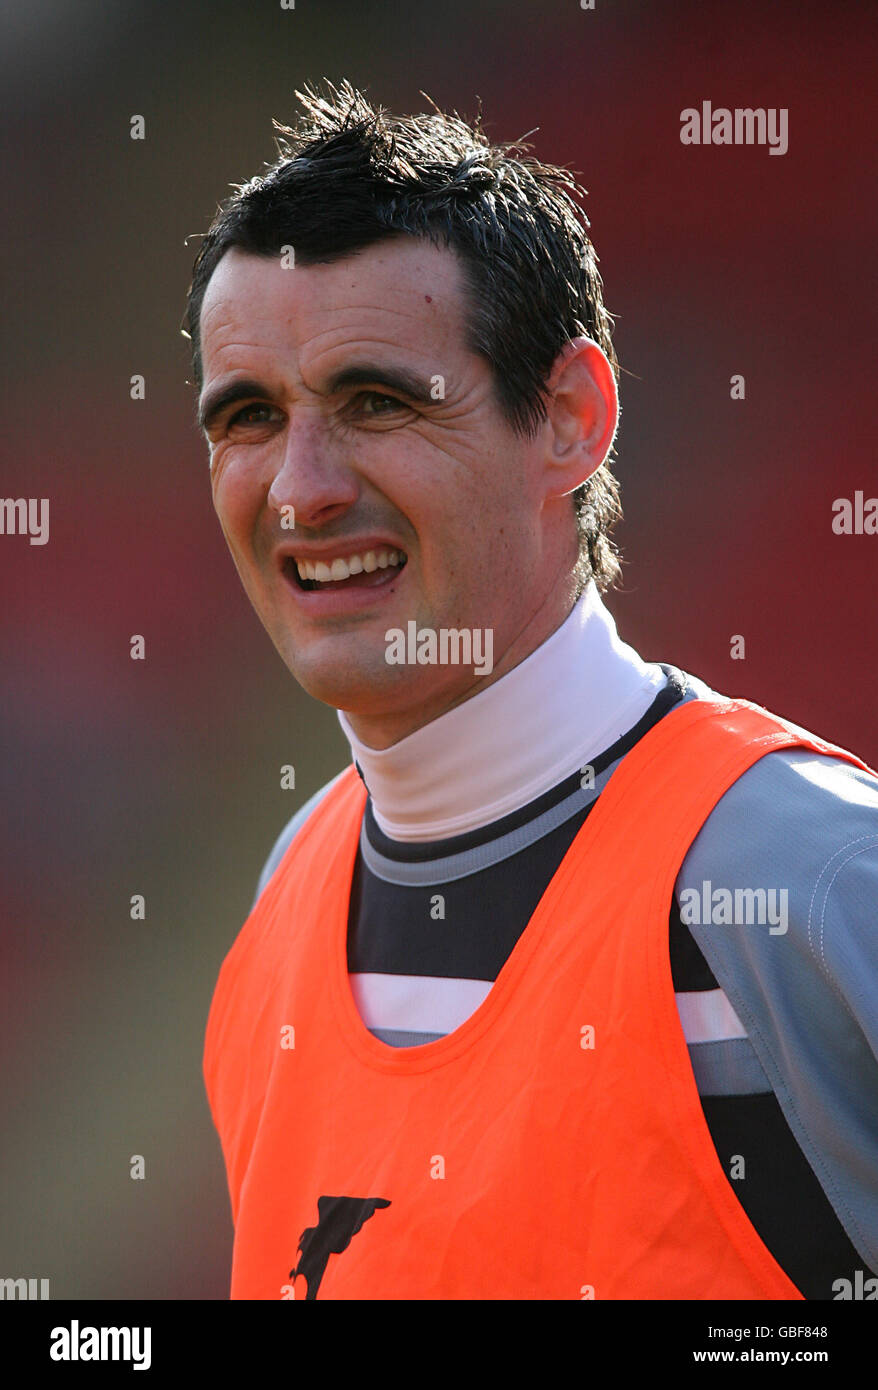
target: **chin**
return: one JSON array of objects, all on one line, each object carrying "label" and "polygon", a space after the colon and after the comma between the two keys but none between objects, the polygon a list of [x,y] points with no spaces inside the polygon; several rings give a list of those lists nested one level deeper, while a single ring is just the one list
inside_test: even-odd
[{"label": "chin", "polygon": [[294,679],[309,696],[336,709],[350,710],[367,709],[381,711],[392,705],[393,695],[410,682],[410,674],[400,668],[390,667],[383,661],[383,654],[376,660],[373,655],[358,661],[354,653],[321,658],[315,654],[313,659],[303,658],[302,650],[287,652],[279,648],[283,660]]}]

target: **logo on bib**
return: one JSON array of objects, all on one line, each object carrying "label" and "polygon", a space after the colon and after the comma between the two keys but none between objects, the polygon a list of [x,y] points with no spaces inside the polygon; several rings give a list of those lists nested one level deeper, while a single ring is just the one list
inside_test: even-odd
[{"label": "logo on bib", "polygon": [[378,1209],[389,1207],[391,1201],[380,1198],[361,1198],[341,1196],[319,1196],[318,1201],[318,1224],[314,1227],[306,1228],[300,1237],[298,1248],[299,1262],[290,1272],[290,1280],[300,1275],[305,1278],[307,1286],[306,1301],[315,1299],[331,1254],[343,1254],[353,1238]]}]

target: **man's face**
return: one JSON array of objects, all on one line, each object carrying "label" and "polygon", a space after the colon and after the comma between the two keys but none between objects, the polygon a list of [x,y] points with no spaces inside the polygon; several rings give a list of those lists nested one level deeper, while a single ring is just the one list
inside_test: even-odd
[{"label": "man's face", "polygon": [[[558,517],[546,524],[543,442],[519,438],[501,417],[488,364],[465,347],[466,285],[456,255],[417,238],[395,237],[332,264],[283,269],[280,258],[261,258],[233,249],[225,254],[208,283],[200,317],[204,384],[201,401],[210,448],[214,505],[244,587],[286,665],[306,692],[361,719],[364,738],[376,719],[388,721],[389,736],[365,740],[383,746],[479,689],[489,680],[460,665],[395,665],[386,661],[388,629],[492,628],[495,671],[576,560],[576,538],[570,503],[566,497],[566,542],[558,545]],[[352,575],[329,583],[300,584],[297,562],[331,565],[355,557]],[[383,550],[392,563],[371,570],[370,551],[379,561]],[[244,384],[242,394],[223,405],[220,397]]]}]

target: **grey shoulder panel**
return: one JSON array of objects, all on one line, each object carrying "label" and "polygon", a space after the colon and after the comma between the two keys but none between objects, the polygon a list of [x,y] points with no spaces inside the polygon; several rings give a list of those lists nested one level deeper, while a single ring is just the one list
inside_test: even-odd
[{"label": "grey shoulder panel", "polygon": [[687,852],[675,888],[683,919],[744,1026],[792,1130],[855,1247],[871,1270],[878,1270],[878,868],[878,778],[834,757],[796,748],[769,753],[748,769],[720,799]]},{"label": "grey shoulder panel", "polygon": [[255,905],[274,873],[289,846],[310,815],[326,794],[337,782],[347,769],[344,770],[317,791],[292,817],[286,825],[275,843],[261,873],[253,903]]}]

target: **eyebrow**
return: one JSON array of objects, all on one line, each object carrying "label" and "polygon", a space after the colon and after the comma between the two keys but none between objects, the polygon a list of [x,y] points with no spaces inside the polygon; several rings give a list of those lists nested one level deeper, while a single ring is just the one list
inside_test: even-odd
[{"label": "eyebrow", "polygon": [[240,400],[258,397],[264,398],[272,396],[272,392],[262,383],[255,379],[240,379],[225,386],[207,392],[199,404],[197,415],[198,424],[201,429],[206,431],[226,409]]},{"label": "eyebrow", "polygon": [[[382,385],[423,405],[434,403],[430,382],[406,368],[367,363],[345,367],[333,374],[326,383],[325,392],[330,395],[351,387],[366,385]],[[263,383],[255,379],[238,379],[224,387],[220,387],[206,393],[198,408],[197,418],[199,427],[206,431],[229,407],[241,400],[256,398],[273,399],[274,393]]]}]

